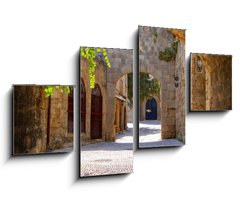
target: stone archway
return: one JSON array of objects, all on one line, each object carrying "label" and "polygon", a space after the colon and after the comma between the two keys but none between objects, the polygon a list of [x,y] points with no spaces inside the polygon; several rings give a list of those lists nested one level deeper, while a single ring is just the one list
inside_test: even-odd
[{"label": "stone archway", "polygon": [[[175,74],[175,67],[174,62],[171,62],[167,63],[162,61],[158,61],[156,64],[140,66],[140,72],[145,73],[154,74],[154,78],[158,80],[160,82],[161,88],[160,103],[161,101],[161,109],[160,113],[161,117],[161,135],[162,139],[176,138],[176,95],[175,78],[174,80]],[[141,58],[144,60],[145,56]]]},{"label": "stone archway", "polygon": [[117,81],[123,76],[125,75],[133,72],[133,61],[132,63],[133,55],[133,51],[129,49],[108,49],[108,57],[111,64],[111,68],[108,68],[106,72],[106,81],[104,85],[105,90],[106,92],[104,96],[103,97],[103,104],[107,109],[107,113],[104,113],[104,120],[103,131],[105,138],[105,140],[110,141],[114,141],[116,137],[115,130],[114,121],[115,123],[115,117],[116,105],[116,100],[115,93]]},{"label": "stone archway", "polygon": [[[185,111],[184,107],[185,103],[185,86],[184,63],[184,43],[180,40],[178,47],[176,58],[177,60],[168,62],[158,60],[158,52],[166,47],[172,46],[171,44],[176,38],[166,30],[161,30],[163,36],[164,44],[159,44],[149,43],[149,41],[144,41],[139,43],[140,48],[139,53],[139,72],[154,74],[155,79],[159,80],[161,85],[161,94],[160,96],[161,108],[162,139],[175,138],[178,132],[184,132],[185,122]],[[102,67],[97,69],[99,71],[96,82],[101,87],[103,102],[103,123],[102,130],[103,136],[102,138],[108,141],[115,141],[114,126],[114,115],[116,107],[115,90],[117,81],[125,74],[133,72],[133,51],[124,49],[107,49],[108,53],[108,57],[111,64],[111,68]],[[87,122],[87,127],[91,128],[90,122]],[[89,97],[89,92],[86,93]],[[178,101],[175,100],[177,96]],[[151,33],[149,37],[152,37]],[[86,109],[89,109],[88,105]]]}]

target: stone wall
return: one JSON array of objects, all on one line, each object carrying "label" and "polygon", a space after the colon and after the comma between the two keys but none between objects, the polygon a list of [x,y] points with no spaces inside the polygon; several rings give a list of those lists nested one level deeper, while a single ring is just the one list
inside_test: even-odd
[{"label": "stone wall", "polygon": [[[199,54],[191,54],[191,110],[196,111],[201,111],[210,110],[214,111],[221,110],[232,110],[232,57],[224,55]],[[200,65],[202,70],[197,70]]]},{"label": "stone wall", "polygon": [[64,91],[56,90],[54,87],[54,91],[52,96],[51,97],[51,101],[50,120],[50,133],[49,149],[59,149],[63,147],[63,146],[66,142],[68,135],[67,127],[68,123],[68,114],[67,109],[68,111],[68,97]]},{"label": "stone wall", "polygon": [[[175,138],[177,133],[185,134],[184,125],[185,127],[185,103],[181,104],[182,105],[175,103],[179,100],[181,102],[185,102],[185,75],[184,71],[185,61],[184,59],[185,55],[185,31],[183,30],[139,26],[139,72],[149,73],[149,74],[153,75],[155,79],[159,80],[161,85],[161,95],[160,93],[161,101],[161,134],[163,139]],[[178,39],[177,53],[176,58],[167,61],[159,59],[159,53],[171,48],[173,44]],[[179,73],[179,83],[180,87],[176,91],[175,81],[176,69]],[[176,119],[177,117],[182,119]]]},{"label": "stone wall", "polygon": [[199,69],[197,67],[198,57],[192,54],[191,57],[191,110],[206,110],[206,72],[205,68]]},{"label": "stone wall", "polygon": [[14,154],[29,153],[39,153],[45,151],[46,147],[47,129],[46,124],[47,126],[47,117],[48,101],[45,97],[44,90],[43,92],[44,87],[40,86],[14,86]]},{"label": "stone wall", "polygon": [[48,133],[48,120],[49,98],[45,94],[44,90],[44,86],[29,85],[27,86],[14,86],[14,154],[27,154],[25,153],[33,154],[40,153],[56,149],[63,148],[66,140],[67,134],[67,114],[68,98],[65,93],[54,89],[54,92],[51,98],[50,107],[50,121],[49,136]]}]

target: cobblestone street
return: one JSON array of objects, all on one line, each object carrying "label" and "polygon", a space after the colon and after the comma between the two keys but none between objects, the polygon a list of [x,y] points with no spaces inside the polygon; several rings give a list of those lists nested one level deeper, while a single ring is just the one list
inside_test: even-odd
[{"label": "cobblestone street", "polygon": [[168,139],[162,140],[161,137],[161,132],[160,134],[161,126],[160,121],[154,120],[148,120],[146,121],[141,121],[139,124],[139,147],[142,148],[160,147],[177,146],[182,146],[183,144],[179,141],[176,139]]},{"label": "cobblestone street", "polygon": [[94,144],[85,145],[81,147],[81,177],[88,176],[93,176],[113,174],[131,173],[133,170],[133,131],[133,127],[132,123],[128,123],[128,130],[123,133],[119,134],[115,142],[101,142]]}]

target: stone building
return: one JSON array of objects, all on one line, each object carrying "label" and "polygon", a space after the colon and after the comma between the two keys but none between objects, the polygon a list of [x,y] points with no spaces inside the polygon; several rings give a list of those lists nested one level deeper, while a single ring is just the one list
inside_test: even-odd
[{"label": "stone building", "polygon": [[228,110],[232,110],[232,56],[226,55],[196,54],[191,54],[191,105],[190,110],[195,111],[207,111]]},{"label": "stone building", "polygon": [[47,98],[44,90],[46,86],[28,85],[15,85],[13,89],[14,105],[14,155],[23,154],[35,154],[42,153],[73,146],[73,88],[71,87],[69,96],[62,89],[58,90],[53,87],[53,95]]},{"label": "stone building", "polygon": [[162,139],[176,138],[184,143],[185,141],[185,30],[162,28],[155,27],[139,26],[138,30],[139,38],[139,72],[151,74],[156,79],[160,82],[161,90],[159,96],[160,101],[155,100],[159,103],[160,107],[158,107],[160,111],[161,125],[161,135]]},{"label": "stone building", "polygon": [[104,63],[101,59],[97,60],[97,65],[95,73],[95,89],[90,89],[89,70],[89,61],[85,58],[81,56],[80,65],[80,74],[81,80],[80,92],[81,128],[81,144],[83,144],[100,141],[115,141],[117,134],[127,129],[128,116],[131,116],[131,111],[128,105],[127,88],[127,74],[132,73],[132,57],[133,55],[132,50],[118,49],[107,49],[108,58],[111,64],[110,68],[106,67]]}]

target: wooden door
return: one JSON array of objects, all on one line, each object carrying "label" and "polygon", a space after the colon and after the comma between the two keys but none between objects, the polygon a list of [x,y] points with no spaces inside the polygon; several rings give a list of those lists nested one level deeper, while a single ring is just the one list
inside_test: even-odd
[{"label": "wooden door", "polygon": [[91,101],[91,139],[98,139],[102,138],[102,97],[100,89],[98,85],[97,84],[93,90],[92,88]]},{"label": "wooden door", "polygon": [[157,120],[157,104],[155,99],[153,97],[152,99],[148,99],[146,103],[146,120]]}]

